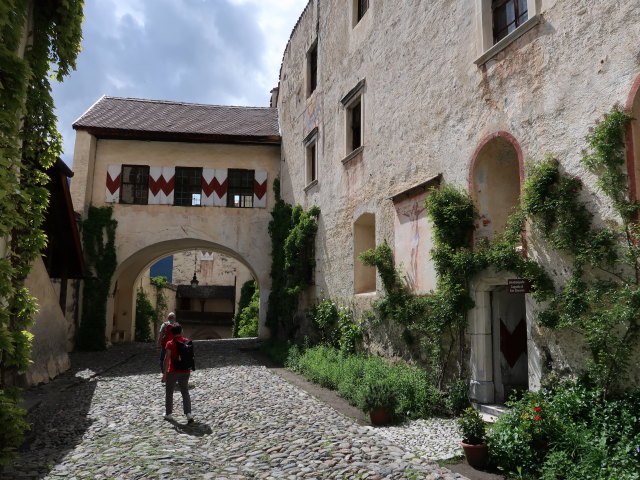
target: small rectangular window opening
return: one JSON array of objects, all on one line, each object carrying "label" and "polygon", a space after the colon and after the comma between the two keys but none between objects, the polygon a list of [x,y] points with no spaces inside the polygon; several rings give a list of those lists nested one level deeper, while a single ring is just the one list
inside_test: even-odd
[{"label": "small rectangular window opening", "polygon": [[202,179],[202,168],[182,167],[176,167],[175,172],[174,206],[201,206]]},{"label": "small rectangular window opening", "polygon": [[148,201],[149,166],[122,165],[122,180],[120,198],[120,204],[139,204],[146,205]]},{"label": "small rectangular window opening", "polygon": [[227,206],[235,208],[249,208],[253,207],[254,186],[254,170],[234,169],[228,169],[228,185]]},{"label": "small rectangular window opening", "polygon": [[357,2],[357,20],[360,21],[368,9],[369,7],[369,0],[356,0]]},{"label": "small rectangular window opening", "polygon": [[494,43],[498,42],[507,36],[528,19],[528,13],[527,0],[493,0],[492,5],[493,29]]},{"label": "small rectangular window opening", "polygon": [[361,101],[359,100],[350,107],[349,112],[350,121],[351,137],[351,151],[355,150],[362,145],[361,132],[361,122],[362,118],[361,113]]},{"label": "small rectangular window opening", "polygon": [[311,47],[308,53],[308,72],[309,76],[308,91],[308,96],[312,94],[316,90],[317,86],[317,69],[318,65],[317,50],[317,43]]}]

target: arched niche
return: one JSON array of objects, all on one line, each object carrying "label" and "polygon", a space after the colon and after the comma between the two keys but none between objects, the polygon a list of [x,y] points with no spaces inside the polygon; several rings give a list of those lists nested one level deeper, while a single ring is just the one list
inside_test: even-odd
[{"label": "arched niche", "polygon": [[469,176],[469,189],[476,202],[480,217],[477,225],[476,238],[484,238],[491,239],[498,233],[503,232],[509,216],[519,202],[521,181],[523,177],[522,152],[515,138],[506,132],[497,132],[484,140],[477,149],[472,160]]},{"label": "arched niche", "polygon": [[362,252],[375,247],[375,215],[370,213],[365,213],[358,218],[354,224],[354,294],[373,293],[376,291],[376,268],[364,265],[358,257]]}]

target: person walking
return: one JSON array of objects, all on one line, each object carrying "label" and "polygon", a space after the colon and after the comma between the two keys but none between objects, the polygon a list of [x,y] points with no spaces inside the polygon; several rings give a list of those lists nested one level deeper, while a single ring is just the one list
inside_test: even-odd
[{"label": "person walking", "polygon": [[176,316],[174,312],[170,312],[167,316],[167,320],[161,325],[157,339],[157,344],[160,350],[160,366],[161,372],[164,372],[164,364],[166,349],[166,343],[172,339],[171,327],[176,321]]},{"label": "person walking", "polygon": [[193,422],[194,418],[191,412],[191,402],[188,385],[191,370],[195,370],[195,364],[193,352],[193,343],[182,335],[182,326],[179,324],[174,324],[170,327],[173,338],[166,345],[166,353],[162,380],[165,384],[165,420],[174,421],[173,412],[173,395],[176,383],[178,384],[182,396],[183,404],[183,411],[189,423]]}]

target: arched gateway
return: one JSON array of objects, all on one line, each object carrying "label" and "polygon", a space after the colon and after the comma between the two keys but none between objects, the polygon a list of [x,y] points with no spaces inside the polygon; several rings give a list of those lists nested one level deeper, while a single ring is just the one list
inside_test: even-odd
[{"label": "arched gateway", "polygon": [[116,234],[117,267],[111,282],[111,293],[107,307],[107,339],[130,341],[134,337],[135,283],[141,272],[158,259],[180,250],[215,250],[235,258],[245,265],[257,281],[260,289],[260,337],[269,336],[264,324],[270,287],[271,247],[268,226],[273,205],[272,184],[278,173],[280,153],[277,112],[275,108],[227,107],[111,97],[104,96],[74,123],[76,138],[74,157],[75,174],[71,189],[74,207],[85,219],[90,206],[113,205],[113,217],[118,223]]}]

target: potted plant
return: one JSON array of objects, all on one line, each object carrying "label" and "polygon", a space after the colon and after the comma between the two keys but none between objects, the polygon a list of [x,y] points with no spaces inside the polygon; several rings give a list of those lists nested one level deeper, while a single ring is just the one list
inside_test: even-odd
[{"label": "potted plant", "polygon": [[367,385],[364,392],[362,402],[362,410],[369,413],[370,418],[373,425],[386,425],[390,423],[394,413],[397,402],[397,393],[389,382],[379,381],[375,383]]},{"label": "potted plant", "polygon": [[481,467],[486,461],[488,453],[488,448],[486,442],[486,425],[484,421],[477,410],[470,407],[464,410],[458,419],[458,425],[462,438],[461,445],[468,463],[473,467]]}]

